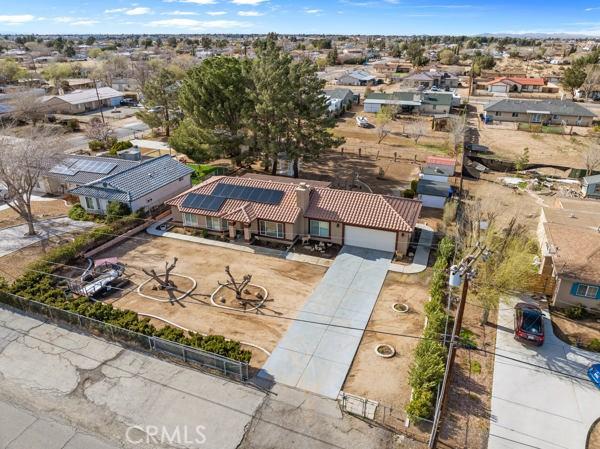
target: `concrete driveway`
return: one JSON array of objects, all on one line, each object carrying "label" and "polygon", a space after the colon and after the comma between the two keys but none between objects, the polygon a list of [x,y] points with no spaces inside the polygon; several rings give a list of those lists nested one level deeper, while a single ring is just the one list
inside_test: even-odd
[{"label": "concrete driveway", "polygon": [[[513,339],[513,307],[519,300],[513,297],[508,304],[501,304],[499,313],[493,383],[490,432],[488,449],[540,448],[547,449],[585,449],[586,437],[590,427],[600,415],[600,391],[587,379],[586,370],[590,363],[600,362],[600,355],[574,348],[564,343],[555,336],[547,312],[544,324],[545,344],[540,348],[526,346]],[[547,370],[566,372],[567,376]],[[537,368],[531,365],[543,366],[549,369]],[[518,361],[511,360],[501,356],[509,357]]]},{"label": "concrete driveway", "polygon": [[258,375],[259,378],[272,380],[332,398],[336,398],[343,384],[386,276],[392,255],[386,252],[349,246],[344,246],[339,254],[296,317],[299,321],[294,322],[280,341]]},{"label": "concrete driveway", "polygon": [[94,222],[75,221],[65,217],[64,217],[35,222],[35,228],[38,234],[31,236],[25,235],[28,231],[27,225],[19,225],[7,228],[0,229],[0,257],[10,254],[18,250],[38,242],[51,236],[64,234],[71,232],[84,230],[94,226]]}]

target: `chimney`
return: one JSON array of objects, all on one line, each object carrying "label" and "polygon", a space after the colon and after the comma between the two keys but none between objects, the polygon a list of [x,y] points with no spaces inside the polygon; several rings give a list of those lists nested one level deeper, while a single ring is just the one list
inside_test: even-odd
[{"label": "chimney", "polygon": [[295,190],[296,194],[296,198],[297,206],[305,213],[309,205],[310,187],[305,182],[301,182]]}]

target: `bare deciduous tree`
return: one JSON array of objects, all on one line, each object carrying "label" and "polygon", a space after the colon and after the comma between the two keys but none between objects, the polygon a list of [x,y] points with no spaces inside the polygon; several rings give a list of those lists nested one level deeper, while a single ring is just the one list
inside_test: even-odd
[{"label": "bare deciduous tree", "polygon": [[419,139],[427,134],[427,127],[425,122],[421,120],[416,120],[407,125],[407,132],[413,139],[416,145],[418,143]]},{"label": "bare deciduous tree", "polygon": [[35,235],[34,218],[31,208],[31,197],[43,174],[47,172],[62,159],[62,155],[57,149],[55,135],[43,127],[31,128],[27,136],[20,138],[9,135],[0,135],[0,185],[2,185],[2,198],[10,208],[26,221],[28,228],[28,235]]},{"label": "bare deciduous tree", "polygon": [[380,144],[389,134],[390,130],[389,132],[388,126],[393,117],[392,116],[392,112],[389,107],[383,106],[380,110],[376,115],[377,130],[378,142],[376,143]]},{"label": "bare deciduous tree", "polygon": [[600,142],[596,140],[591,143],[583,154],[583,158],[586,169],[586,175],[590,175],[596,170],[600,167]]},{"label": "bare deciduous tree", "polygon": [[454,116],[450,119],[449,124],[449,138],[454,151],[454,155],[458,154],[464,143],[465,134],[467,129],[466,117],[463,115],[458,116]]},{"label": "bare deciduous tree", "polygon": [[111,126],[106,123],[102,122],[102,120],[96,117],[90,121],[86,129],[86,135],[89,139],[99,141],[103,143],[106,147],[109,145],[110,141],[114,139],[114,131]]},{"label": "bare deciduous tree", "polygon": [[586,77],[580,88],[580,90],[584,92],[585,98],[589,98],[590,94],[594,91],[600,90],[600,68],[595,64],[589,64],[586,70]]},{"label": "bare deciduous tree", "polygon": [[12,108],[12,116],[17,120],[28,122],[31,121],[34,126],[44,118],[44,106],[42,102],[42,95],[31,89],[18,89],[11,92],[11,97],[9,103]]}]

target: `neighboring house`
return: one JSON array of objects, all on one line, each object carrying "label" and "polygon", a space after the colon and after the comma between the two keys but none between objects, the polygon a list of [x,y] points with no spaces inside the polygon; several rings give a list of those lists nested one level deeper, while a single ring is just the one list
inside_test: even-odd
[{"label": "neighboring house", "polygon": [[40,178],[36,191],[56,195],[61,195],[74,188],[121,172],[127,170],[140,164],[139,162],[115,158],[99,157],[76,155],[71,155],[50,169],[48,173],[43,174]]},{"label": "neighboring house", "polygon": [[483,84],[485,85],[488,92],[495,93],[508,93],[512,92],[519,93],[524,92],[537,93],[541,93],[546,85],[545,80],[541,78],[513,77],[498,77],[493,80]]},{"label": "neighboring house", "polygon": [[90,213],[99,214],[105,214],[109,202],[114,201],[127,205],[132,212],[140,210],[151,210],[161,206],[167,200],[189,188],[191,184],[191,176],[193,169],[177,161],[169,156],[165,155],[140,162],[129,168],[118,173],[101,178],[72,189],[69,193],[79,196],[81,205]]},{"label": "neighboring house", "polygon": [[560,307],[568,307],[580,304],[589,309],[600,311],[600,232],[598,232],[600,221],[600,202],[591,200],[561,199],[555,208],[542,208],[538,228],[538,237],[541,248],[542,258],[539,272],[543,276],[551,276],[556,282],[550,304]]},{"label": "neighboring house", "polygon": [[448,183],[448,178],[454,176],[456,162],[454,159],[431,156],[427,158],[426,163],[421,169],[420,179],[445,183]]},{"label": "neighboring house", "polygon": [[434,69],[428,71],[411,73],[403,79],[403,84],[415,88],[433,88],[431,87],[454,89],[458,87],[459,83],[459,78],[454,74],[447,72],[441,72]]},{"label": "neighboring house", "polygon": [[484,115],[486,119],[490,119],[497,121],[550,124],[560,125],[562,124],[580,126],[591,126],[595,114],[578,103],[564,100],[531,100],[509,99],[503,99],[486,104],[488,105],[484,106]]},{"label": "neighboring house", "polygon": [[373,93],[368,95],[364,101],[364,112],[378,113],[383,106],[392,106],[397,108],[398,112],[407,114],[414,113],[433,115],[449,113],[453,104],[455,94],[451,92],[435,91],[420,91],[411,90],[391,93]]},{"label": "neighboring house", "polygon": [[255,239],[291,244],[299,238],[306,237],[316,240],[338,244],[365,247],[406,255],[421,208],[421,202],[415,200],[362,192],[333,189],[318,183],[312,184],[308,181],[286,179],[283,183],[272,177],[268,181],[263,178],[215,176],[167,202],[171,206],[175,222],[182,222],[184,227],[204,229],[208,232],[236,238],[240,237],[247,241]]},{"label": "neighboring house", "polygon": [[377,78],[364,71],[360,71],[356,70],[346,74],[337,79],[336,83],[339,85],[365,86],[371,86],[377,84]]},{"label": "neighboring house", "polygon": [[137,80],[133,78],[120,78],[116,79],[113,79],[111,85],[112,88],[120,92],[135,92],[139,90],[139,84]]},{"label": "neighboring house", "polygon": [[328,99],[339,100],[342,107],[346,110],[351,108],[352,104],[356,102],[355,98],[357,98],[351,90],[346,88],[337,88],[333,89],[325,89],[324,93]]},{"label": "neighboring house", "polygon": [[110,87],[100,87],[96,89],[77,90],[67,94],[46,97],[43,99],[44,109],[50,113],[75,114],[96,110],[102,107],[114,107],[119,106],[123,97],[122,93]]},{"label": "neighboring house", "polygon": [[446,202],[450,196],[452,191],[448,181],[440,181],[424,179],[419,179],[417,186],[417,192],[418,198],[422,203],[424,207],[427,207],[439,209],[443,209]]},{"label": "neighboring house", "polygon": [[587,176],[582,179],[582,192],[584,197],[588,198],[595,198],[600,199],[600,174],[596,175]]}]

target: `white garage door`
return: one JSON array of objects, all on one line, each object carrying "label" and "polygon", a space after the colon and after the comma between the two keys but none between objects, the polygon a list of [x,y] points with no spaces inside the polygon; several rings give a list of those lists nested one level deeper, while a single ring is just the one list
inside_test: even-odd
[{"label": "white garage door", "polygon": [[491,86],[491,90],[492,92],[501,93],[507,92],[507,86],[503,84],[498,84],[500,85],[495,85]]},{"label": "white garage door", "polygon": [[381,105],[377,103],[364,103],[364,112],[375,113],[379,112]]},{"label": "white garage door", "polygon": [[395,252],[396,237],[396,233],[392,232],[352,226],[345,226],[344,233],[344,243],[348,245],[368,248],[392,252]]}]

